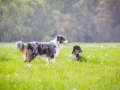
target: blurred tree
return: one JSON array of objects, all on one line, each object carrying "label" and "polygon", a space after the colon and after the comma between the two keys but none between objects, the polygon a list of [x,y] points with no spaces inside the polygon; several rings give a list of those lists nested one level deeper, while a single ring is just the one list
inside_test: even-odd
[{"label": "blurred tree", "polygon": [[114,42],[112,41],[119,42],[120,40],[120,35],[119,37],[120,32],[119,27],[120,29],[120,1],[118,0],[0,0],[0,42],[16,41],[20,40],[25,41],[33,41],[31,40],[40,41],[48,41],[54,38],[57,34],[62,34],[67,37],[70,41],[75,42]]},{"label": "blurred tree", "polygon": [[114,10],[116,7],[117,9],[116,4],[120,2],[115,2],[118,0],[101,0],[97,8],[96,7],[97,16],[96,14],[95,19],[94,23],[95,21],[95,26],[98,33],[98,38],[97,38],[99,42],[109,42],[113,41],[114,32],[116,32],[113,26],[115,21],[115,19],[113,19],[114,15],[118,12],[116,12]]}]

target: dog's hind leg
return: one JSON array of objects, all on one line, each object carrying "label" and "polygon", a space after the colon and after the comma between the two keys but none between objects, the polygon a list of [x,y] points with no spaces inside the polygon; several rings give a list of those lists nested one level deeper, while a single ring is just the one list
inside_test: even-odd
[{"label": "dog's hind leg", "polygon": [[57,56],[54,55],[52,55],[50,56],[51,62],[55,63],[55,57]]}]

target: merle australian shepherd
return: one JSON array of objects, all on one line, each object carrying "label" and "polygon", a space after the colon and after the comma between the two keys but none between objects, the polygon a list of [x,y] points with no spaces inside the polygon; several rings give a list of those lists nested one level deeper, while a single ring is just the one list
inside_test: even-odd
[{"label": "merle australian shepherd", "polygon": [[26,45],[24,44],[20,41],[19,41],[16,43],[17,47],[22,54],[24,58],[25,63],[26,62],[29,62],[35,59],[37,55],[38,56],[44,57],[46,58],[46,62],[51,62],[49,61],[54,62],[55,62],[55,59],[59,52],[63,46],[63,44],[66,44],[70,42],[67,40],[66,39],[64,36],[60,35],[58,35],[55,39],[49,42],[28,42]]}]

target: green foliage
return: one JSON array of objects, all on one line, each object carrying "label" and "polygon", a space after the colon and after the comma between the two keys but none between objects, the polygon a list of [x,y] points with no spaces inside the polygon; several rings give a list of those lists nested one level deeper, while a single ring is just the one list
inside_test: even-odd
[{"label": "green foliage", "polygon": [[[120,32],[119,28],[120,24],[120,4],[119,0],[0,0],[0,42],[8,42],[21,40],[24,41],[28,41],[37,40],[42,41],[46,40],[47,41],[59,34],[62,34],[66,36],[73,42],[119,42],[120,40]],[[43,37],[46,36],[48,37]]]},{"label": "green foliage", "polygon": [[[0,56],[0,90],[6,90],[10,89],[15,90],[21,89],[19,90],[29,90],[27,89],[34,90],[32,89],[39,90],[44,90],[48,89],[53,90],[91,90],[95,89],[96,90],[119,90],[120,88],[120,83],[119,79],[120,75],[120,59],[119,61],[120,53],[120,44],[118,43],[97,43],[92,44],[88,43],[73,43],[65,45],[64,46],[57,57],[55,63],[46,63],[44,59],[37,58],[33,61],[29,63],[24,63],[23,60],[22,56],[19,51],[15,48],[14,43],[11,44],[7,43],[1,43],[0,46],[0,51],[1,49]],[[83,53],[81,53],[81,61],[76,61],[70,62],[69,60],[69,56],[72,50],[73,45],[80,45],[82,50],[83,50]]]}]

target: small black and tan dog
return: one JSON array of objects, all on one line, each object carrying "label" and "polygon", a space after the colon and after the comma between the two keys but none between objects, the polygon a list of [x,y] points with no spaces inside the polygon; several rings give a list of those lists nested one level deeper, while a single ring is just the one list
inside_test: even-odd
[{"label": "small black and tan dog", "polygon": [[76,45],[72,47],[74,48],[73,49],[72,52],[70,56],[70,61],[76,60],[79,61],[80,59],[80,54],[78,54],[83,52],[80,47],[81,46]]}]

